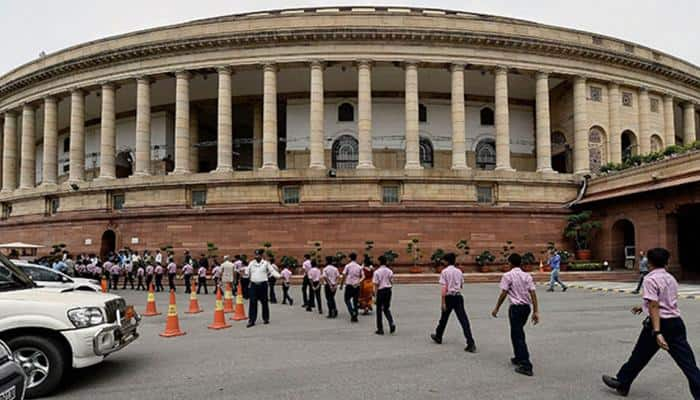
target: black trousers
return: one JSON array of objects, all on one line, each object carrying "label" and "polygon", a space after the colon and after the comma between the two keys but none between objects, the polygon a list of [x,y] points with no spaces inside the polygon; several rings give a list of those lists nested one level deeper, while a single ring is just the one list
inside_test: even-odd
[{"label": "black trousers", "polygon": [[445,329],[451,313],[454,311],[462,328],[467,345],[474,344],[474,339],[471,330],[469,320],[464,307],[464,301],[462,295],[449,295],[445,297],[445,310],[441,311],[441,316],[437,327],[435,333],[438,338],[442,339]]},{"label": "black trousers", "polygon": [[[661,319],[661,331],[669,347],[669,353],[688,380],[693,399],[700,399],[700,371],[697,366],[693,352],[687,340],[686,328],[681,318],[671,318],[669,319]],[[621,368],[616,377],[622,385],[629,388],[635,379],[656,353],[659,349],[649,321],[647,319],[629,359]]]},{"label": "black trousers", "polygon": [[269,288],[269,299],[270,303],[275,304],[277,303],[277,300],[274,288],[276,282],[276,278],[272,277],[271,276],[268,280]]},{"label": "black trousers", "polygon": [[288,301],[290,305],[291,304],[293,303],[293,299],[290,297],[289,293],[290,285],[288,284],[283,283],[282,287],[283,293],[283,299],[282,304],[286,304]]},{"label": "black trousers", "polygon": [[114,289],[114,290],[118,289],[118,287],[119,275],[111,275],[111,282],[110,289]]},{"label": "black trousers", "polygon": [[356,318],[359,312],[359,298],[360,290],[359,286],[350,286],[346,285],[344,295],[344,301],[351,317]]},{"label": "black trousers", "polygon": [[159,275],[155,275],[155,290],[159,292],[164,290],[162,283],[163,275],[161,274]]},{"label": "black trousers", "polygon": [[325,285],[324,288],[324,292],[327,304],[328,310],[330,316],[333,316],[337,314],[337,308],[335,299],[336,291],[329,285]]},{"label": "black trousers", "polygon": [[153,282],[153,275],[147,275],[146,278],[145,283],[146,281],[146,289],[149,290],[150,290],[151,285]]},{"label": "black trousers", "polygon": [[127,283],[130,283],[130,287],[133,291],[134,287],[134,283],[133,272],[127,272],[125,278],[124,277],[123,289],[126,289],[127,287]]},{"label": "black trousers", "polygon": [[377,331],[383,332],[383,315],[385,316],[388,322],[390,327],[394,326],[394,322],[393,317],[390,310],[392,293],[392,288],[385,288],[377,290],[376,301],[376,319]]},{"label": "black trousers", "polygon": [[186,274],[185,276],[184,274],[185,293],[191,293],[191,274]]},{"label": "black trousers", "polygon": [[307,309],[313,309],[317,304],[319,313],[323,314],[323,309],[321,301],[321,286],[319,282],[317,288],[312,284],[309,289],[310,289],[310,295],[308,301]]},{"label": "black trousers", "polygon": [[138,279],[137,290],[146,290],[146,286],[144,286],[144,283],[143,276],[138,276]]},{"label": "black trousers", "polygon": [[[251,283],[249,278],[241,278],[242,294],[244,299],[249,299],[251,295],[250,293],[250,289]],[[224,289],[225,291],[225,286]]]},{"label": "black trousers", "polygon": [[510,305],[509,312],[510,334],[515,358],[520,365],[528,369],[532,370],[532,365],[529,358],[529,355],[524,328],[528,320],[531,310],[531,306],[526,304],[524,305]]},{"label": "black trousers", "polygon": [[198,281],[197,294],[200,294],[201,289],[204,289],[204,294],[208,294],[208,289],[207,284],[206,277],[200,277],[202,276],[198,277]]},{"label": "black trousers", "polygon": [[174,273],[168,273],[168,276],[169,290],[175,291],[176,290],[175,283],[175,278],[176,274]]},{"label": "black trousers", "polygon": [[249,323],[255,323],[257,319],[258,301],[260,301],[262,308],[262,315],[263,321],[268,322],[270,317],[269,313],[268,294],[268,282],[255,283],[251,282],[249,293],[250,297],[249,306]]},{"label": "black trousers", "polygon": [[309,306],[310,288],[310,281],[306,274],[304,275],[302,283],[302,294],[303,304],[304,308]]},{"label": "black trousers", "polygon": [[646,272],[640,272],[640,277],[637,288],[636,287],[635,291],[639,292],[642,287],[643,281],[645,277],[648,273],[648,271]]}]

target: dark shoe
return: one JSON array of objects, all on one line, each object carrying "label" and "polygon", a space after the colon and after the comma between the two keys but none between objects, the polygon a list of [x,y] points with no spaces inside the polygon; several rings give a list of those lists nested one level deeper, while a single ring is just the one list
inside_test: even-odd
[{"label": "dark shoe", "polygon": [[255,323],[249,322],[246,326],[246,328],[249,328],[255,326]]},{"label": "dark shoe", "polygon": [[312,309],[307,307],[306,310],[308,312],[312,312]]},{"label": "dark shoe", "polygon": [[554,289],[552,288],[550,288],[545,291],[547,292],[554,292]]},{"label": "dark shoe", "polygon": [[290,300],[289,303],[290,306],[293,306],[293,300]]},{"label": "dark shoe", "polygon": [[569,287],[564,287],[562,290],[562,292],[566,292],[568,288]]},{"label": "dark shoe", "polygon": [[377,330],[376,332],[375,330],[375,334],[378,335],[384,335],[384,331]]},{"label": "dark shoe", "polygon": [[396,325],[391,325],[390,328],[390,334],[394,334],[396,330]]},{"label": "dark shoe", "polygon": [[351,318],[351,322],[355,323],[359,322],[359,321],[357,316],[352,316]]},{"label": "dark shoe", "polygon": [[323,315],[323,311],[321,310],[319,310],[319,314]]},{"label": "dark shoe", "polygon": [[475,344],[470,344],[466,346],[464,350],[466,351],[464,352],[474,353],[478,352]]},{"label": "dark shoe", "polygon": [[515,372],[524,375],[529,376],[533,376],[533,372],[532,369],[524,367],[525,366],[520,365],[515,368]]},{"label": "dark shoe", "polygon": [[635,290],[631,292],[631,293],[636,295],[640,293],[638,290]]},{"label": "dark shoe", "polygon": [[430,338],[437,344],[442,344],[442,339],[440,338],[435,334],[430,334]]},{"label": "dark shoe", "polygon": [[263,322],[265,325],[269,324],[269,320],[268,322],[267,320]]},{"label": "dark shoe", "polygon": [[620,396],[627,397],[629,392],[629,388],[623,387],[623,385],[614,377],[606,375],[602,375],[602,379],[605,385],[612,389],[615,389]]},{"label": "dark shoe", "polygon": [[520,366],[520,364],[521,364],[519,360],[518,360],[514,357],[510,359],[511,363],[512,364],[516,366]]},{"label": "dark shoe", "polygon": [[330,314],[326,316],[327,319],[331,319],[334,318],[332,314]]}]

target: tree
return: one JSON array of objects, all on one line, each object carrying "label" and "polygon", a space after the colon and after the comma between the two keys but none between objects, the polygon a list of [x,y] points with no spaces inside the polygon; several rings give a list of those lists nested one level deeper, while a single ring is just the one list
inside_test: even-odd
[{"label": "tree", "polygon": [[212,242],[207,242],[207,253],[208,257],[216,257],[217,255],[218,247]]},{"label": "tree", "polygon": [[413,238],[408,243],[406,249],[406,253],[412,258],[414,269],[422,257],[422,252],[420,246],[420,242],[418,238]]},{"label": "tree", "polygon": [[596,231],[602,227],[602,224],[598,221],[591,220],[592,215],[592,211],[587,210],[570,216],[567,219],[568,223],[564,230],[564,236],[574,241],[577,250],[588,250],[590,247],[590,243]]}]

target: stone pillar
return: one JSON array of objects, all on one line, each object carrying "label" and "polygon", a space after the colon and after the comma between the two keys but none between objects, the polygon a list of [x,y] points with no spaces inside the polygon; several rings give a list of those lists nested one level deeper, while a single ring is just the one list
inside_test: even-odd
[{"label": "stone pillar", "polygon": [[278,170],[277,155],[277,77],[277,67],[273,64],[265,64],[263,68],[263,161],[261,169],[274,170]]},{"label": "stone pillar", "polygon": [[640,138],[640,154],[644,155],[650,152],[651,147],[650,116],[650,101],[648,89],[644,87],[639,89],[639,106],[638,110],[639,114]]},{"label": "stone pillar", "polygon": [[324,152],[324,66],[322,62],[318,61],[311,62],[310,81],[310,159],[309,168],[316,169],[325,169]]},{"label": "stone pillar", "polygon": [[554,172],[551,165],[551,142],[549,96],[549,75],[545,72],[538,72],[536,75],[536,142],[537,164],[537,172],[548,173]]},{"label": "stone pillar", "polygon": [[574,77],[574,86],[573,90],[574,94],[574,174],[586,174],[590,173],[589,151],[588,144],[587,107],[586,82],[586,78],[581,76]]},{"label": "stone pillar", "polygon": [[[116,179],[116,168],[115,164],[116,152],[116,135],[115,94],[116,88],[114,84],[110,83],[104,83],[101,88],[101,113],[100,142],[100,179]],[[136,132],[138,137],[139,127],[139,113],[138,94],[137,97],[137,111]]]},{"label": "stone pillar", "polygon": [[683,130],[684,135],[683,144],[686,145],[692,143],[696,140],[695,121],[695,105],[691,102],[686,102],[683,106],[683,119],[684,123]]},{"label": "stone pillar", "polygon": [[35,185],[35,110],[33,105],[25,104],[22,110],[21,148],[20,171],[20,189],[32,189]]},{"label": "stone pillar", "polygon": [[[143,77],[137,78],[137,94],[136,117],[136,138],[135,161],[134,176],[146,176],[150,175],[151,147],[151,112],[150,89],[150,79]],[[177,129],[177,115],[176,117],[176,131]]]},{"label": "stone pillar", "polygon": [[3,136],[3,158],[2,156],[3,171],[2,192],[6,193],[14,191],[17,187],[17,116],[12,110],[5,113]]},{"label": "stone pillar", "polygon": [[358,141],[358,169],[374,169],[373,157],[372,136],[372,95],[371,72],[371,61],[362,60],[358,62]]},{"label": "stone pillar", "polygon": [[508,86],[508,71],[506,67],[498,66],[495,71],[495,121],[496,143],[496,170],[513,171],[510,161],[510,144]]},{"label": "stone pillar", "polygon": [[217,136],[217,167],[215,172],[220,173],[229,173],[233,171],[233,167],[232,156],[233,152],[232,135],[232,96],[231,69],[228,67],[220,67],[218,70],[218,80],[219,84],[218,89]]},{"label": "stone pillar", "polygon": [[609,130],[608,134],[609,138],[609,152],[611,157],[610,161],[617,164],[622,163],[621,125],[620,114],[621,98],[619,84],[611,81],[608,86],[609,98]]},{"label": "stone pillar", "polygon": [[194,107],[190,107],[189,132],[190,138],[189,161],[189,167],[191,173],[195,173],[199,172],[199,148],[196,146],[199,142],[199,125],[198,112]]},{"label": "stone pillar", "polygon": [[172,174],[183,174],[190,173],[190,135],[189,131],[190,125],[189,83],[190,75],[188,71],[178,71],[176,74],[176,91],[175,132],[175,167]]},{"label": "stone pillar", "polygon": [[79,183],[84,180],[85,172],[85,93],[80,89],[74,89],[71,93],[70,135],[69,168],[69,183]]},{"label": "stone pillar", "polygon": [[674,100],[672,95],[666,94],[663,99],[664,105],[664,145],[667,146],[675,145],[675,125]]},{"label": "stone pillar", "polygon": [[57,167],[58,161],[57,150],[58,146],[57,109],[57,100],[53,97],[46,97],[44,100],[44,130],[43,135],[44,139],[43,148],[43,160],[42,185],[55,185],[57,182]]},{"label": "stone pillar", "polygon": [[418,83],[418,76],[417,63],[413,62],[406,62],[405,67],[405,156],[406,158],[405,169],[422,169],[420,162],[419,133],[419,106]]},{"label": "stone pillar", "polygon": [[452,87],[451,90],[451,109],[452,131],[452,170],[465,170],[469,169],[466,163],[465,111],[464,94],[464,70],[465,66],[462,64],[453,64],[451,68]]},{"label": "stone pillar", "polygon": [[253,150],[253,170],[261,168],[262,162],[262,140],[263,136],[262,121],[262,107],[260,103],[256,102],[253,107],[253,142],[252,146]]}]

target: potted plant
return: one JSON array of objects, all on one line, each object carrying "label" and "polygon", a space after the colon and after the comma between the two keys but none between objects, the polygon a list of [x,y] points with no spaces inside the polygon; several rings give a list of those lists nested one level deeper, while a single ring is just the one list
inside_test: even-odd
[{"label": "potted plant", "polygon": [[299,266],[297,259],[293,257],[284,255],[286,256],[281,257],[280,263],[283,268],[285,267],[289,269],[291,271],[295,271]]},{"label": "potted plant", "polygon": [[464,260],[462,261],[466,263],[468,256],[470,253],[470,248],[466,239],[461,239],[461,240],[457,242],[456,247],[458,253],[462,253],[464,256]]},{"label": "potted plant", "polygon": [[526,272],[530,272],[533,270],[533,266],[536,262],[536,258],[532,252],[525,252],[522,256],[522,262],[523,270]]},{"label": "potted plant", "polygon": [[507,272],[510,270],[510,266],[508,260],[513,251],[515,247],[513,246],[512,241],[508,240],[502,247],[500,252],[501,256],[500,262],[502,266],[501,267],[501,272]]},{"label": "potted plant", "polygon": [[336,252],[336,253],[334,257],[335,258],[334,262],[337,264],[335,266],[340,268],[340,265],[344,264],[344,260],[348,257],[342,252],[340,251]]},{"label": "potted plant", "polygon": [[600,229],[602,225],[599,221],[592,220],[592,211],[588,210],[569,216],[567,220],[568,222],[564,232],[565,237],[573,240],[576,247],[576,258],[582,260],[590,260],[591,258],[590,245],[592,238],[598,229]]},{"label": "potted plant", "polygon": [[422,268],[418,264],[422,256],[421,249],[419,243],[419,238],[412,238],[408,243],[406,248],[406,252],[411,258],[413,262],[413,265],[410,270],[410,273],[422,273]]},{"label": "potted plant", "polygon": [[[364,259],[368,260],[370,265],[374,265],[372,258],[372,250],[374,247],[374,242],[370,240],[366,240],[368,241],[365,241],[365,248]],[[363,260],[363,264],[364,262],[366,260]]]},{"label": "potted plant", "polygon": [[440,272],[441,272],[443,268],[442,261],[446,253],[445,253],[443,249],[439,248],[435,250],[431,256],[431,260],[434,266],[435,271],[439,273]]},{"label": "potted plant", "polygon": [[314,248],[310,253],[311,259],[315,259],[316,263],[320,266],[321,266],[323,261],[322,256],[322,251],[321,242],[316,241],[315,243],[314,241]]},{"label": "potted plant", "polygon": [[391,249],[386,251],[383,254],[386,259],[387,259],[387,262],[391,264],[392,263],[398,258],[398,254],[392,250]]},{"label": "potted plant", "polygon": [[488,250],[484,250],[481,254],[476,257],[476,262],[479,266],[481,272],[490,272],[489,265],[495,261],[495,256]]}]

